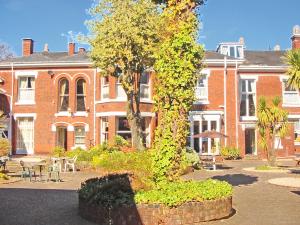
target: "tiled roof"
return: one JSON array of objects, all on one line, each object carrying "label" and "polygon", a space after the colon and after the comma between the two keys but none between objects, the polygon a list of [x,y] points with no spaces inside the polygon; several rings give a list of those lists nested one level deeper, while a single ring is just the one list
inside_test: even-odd
[{"label": "tiled roof", "polygon": [[283,57],[286,52],[287,51],[254,51],[246,50],[245,53],[245,60],[243,64],[246,65],[268,66],[282,66],[286,65],[284,62]]}]

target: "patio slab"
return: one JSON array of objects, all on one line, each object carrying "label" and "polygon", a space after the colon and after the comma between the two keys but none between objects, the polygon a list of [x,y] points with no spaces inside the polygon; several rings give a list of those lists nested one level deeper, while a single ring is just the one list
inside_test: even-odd
[{"label": "patio slab", "polygon": [[285,177],[281,178],[276,178],[268,180],[268,181],[270,184],[274,184],[276,185],[289,187],[300,188],[300,177]]}]

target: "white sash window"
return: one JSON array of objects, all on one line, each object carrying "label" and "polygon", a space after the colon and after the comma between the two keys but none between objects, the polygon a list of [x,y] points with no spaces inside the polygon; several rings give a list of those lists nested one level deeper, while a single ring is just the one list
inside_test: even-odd
[{"label": "white sash window", "polygon": [[23,76],[25,77],[19,77],[19,86],[18,101],[21,103],[32,102],[30,103],[34,102],[35,98],[34,99],[35,93],[35,77],[27,77]]},{"label": "white sash window", "polygon": [[33,118],[29,117],[25,117],[21,118],[18,118],[17,121],[17,153],[29,154],[33,154],[34,144],[34,122]]}]

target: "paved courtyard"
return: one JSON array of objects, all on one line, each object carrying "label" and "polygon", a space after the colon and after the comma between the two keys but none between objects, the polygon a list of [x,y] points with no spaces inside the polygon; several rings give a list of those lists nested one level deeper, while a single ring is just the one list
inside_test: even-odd
[{"label": "paved courtyard", "polygon": [[[272,178],[287,177],[298,177],[300,180],[300,168],[292,173],[262,173],[245,171],[241,168],[263,164],[265,162],[257,161],[230,161],[224,163],[223,169],[216,171],[197,171],[184,177],[187,179],[194,179],[201,180],[210,177],[221,180],[226,180],[234,186],[233,206],[235,210],[235,214],[231,217],[226,219],[204,223],[208,225],[226,224],[235,225],[300,225],[300,189],[295,188],[283,187],[270,184],[267,181]],[[81,182],[90,177],[98,176],[96,173],[79,172],[75,173],[68,173],[63,175],[63,182],[59,183],[49,182],[37,182],[21,181],[9,184],[0,184],[0,225],[91,225],[93,224],[81,218],[77,215],[77,206],[78,202],[76,190],[80,187]],[[282,165],[290,165],[294,162],[282,161]]]}]

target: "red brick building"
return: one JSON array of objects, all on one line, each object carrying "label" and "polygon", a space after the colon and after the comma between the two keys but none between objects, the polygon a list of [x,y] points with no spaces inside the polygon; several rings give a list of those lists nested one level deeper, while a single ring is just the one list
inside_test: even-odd
[{"label": "red brick building", "polygon": [[[12,154],[38,154],[49,153],[55,146],[60,145],[69,150],[79,147],[87,148],[92,144],[98,144],[107,140],[111,141],[116,134],[127,138],[131,136],[126,117],[126,97],[120,83],[115,77],[104,78],[100,76],[100,72],[92,66],[85,49],[81,48],[76,52],[75,43],[70,43],[67,52],[49,52],[46,45],[43,52],[34,52],[34,42],[30,39],[23,39],[23,56],[0,62],[0,109],[7,114],[6,128],[2,133],[12,141]],[[209,154],[219,150],[220,145],[240,147],[242,155],[256,155],[264,157],[258,145],[258,133],[256,129],[256,107],[260,96],[272,97],[279,96],[283,99],[282,107],[289,111],[290,131],[284,139],[277,138],[276,143],[278,155],[283,156],[293,155],[300,145],[300,99],[299,92],[285,87],[287,65],[283,63],[282,56],[286,53],[277,48],[273,51],[256,51],[246,50],[244,40],[240,38],[239,42],[220,43],[216,51],[206,51],[205,64],[207,65],[198,81],[195,94],[197,98],[189,117],[191,125],[189,144],[201,154]],[[150,146],[153,140],[156,118],[153,108],[152,93],[154,83],[152,78],[156,75],[149,71],[142,76],[141,109],[145,139],[145,145]],[[227,139],[193,138],[192,136],[207,130],[216,130],[228,135]],[[292,37],[292,48],[300,48],[300,28],[295,25]]]}]

